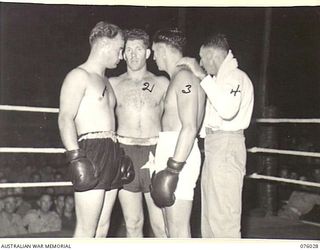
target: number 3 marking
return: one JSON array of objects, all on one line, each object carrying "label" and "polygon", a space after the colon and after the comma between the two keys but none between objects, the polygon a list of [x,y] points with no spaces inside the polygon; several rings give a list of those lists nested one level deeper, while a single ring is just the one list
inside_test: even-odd
[{"label": "number 3 marking", "polygon": [[188,90],[182,90],[182,93],[186,94],[191,93],[191,87],[193,87],[189,84],[185,86],[187,89]]}]

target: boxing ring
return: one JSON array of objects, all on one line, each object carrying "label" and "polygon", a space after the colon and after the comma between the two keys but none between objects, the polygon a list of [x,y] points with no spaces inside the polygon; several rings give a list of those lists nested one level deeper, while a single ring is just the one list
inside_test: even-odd
[{"label": "boxing ring", "polygon": [[[255,172],[245,176],[246,179],[252,179],[258,181],[256,182],[263,181],[273,183],[283,183],[320,188],[320,183],[316,182],[284,178],[276,176],[265,175]],[[272,148],[258,147],[247,148],[247,152],[251,154],[286,155],[290,156],[311,157],[320,158],[320,152],[313,152],[290,150],[285,150]],[[59,154],[63,154],[66,150],[63,148],[45,148],[23,147],[0,147],[0,153],[16,153]],[[0,187],[1,189],[21,187],[22,188],[34,187],[32,188],[42,187],[73,186],[70,181],[65,181],[61,182],[31,182],[9,183],[0,183]],[[7,105],[0,105],[0,111],[21,112],[29,112],[58,113],[60,109],[56,108],[36,107]],[[254,119],[255,124],[276,124],[283,123],[318,124],[320,123],[320,119],[299,119],[267,118]],[[320,227],[320,224],[315,223],[315,226]]]}]

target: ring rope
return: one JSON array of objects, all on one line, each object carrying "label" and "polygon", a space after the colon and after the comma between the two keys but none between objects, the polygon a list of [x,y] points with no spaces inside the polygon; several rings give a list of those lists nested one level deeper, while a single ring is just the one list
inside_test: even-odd
[{"label": "ring rope", "polygon": [[[40,148],[20,147],[0,147],[0,153],[64,153],[66,150],[63,148]],[[320,157],[320,153],[316,152],[297,151],[291,150],[284,150],[265,148],[254,147],[252,148],[247,149],[248,152],[253,153],[257,153],[261,152],[266,153],[274,153],[279,154],[294,155],[299,156],[316,157]]]},{"label": "ring rope", "polygon": [[0,183],[0,188],[10,188],[23,187],[21,188],[30,187],[45,187],[62,186],[72,186],[72,182],[34,182],[32,183]]},{"label": "ring rope", "polygon": [[[302,119],[296,118],[259,118],[255,119],[255,122],[260,123],[320,123],[320,119],[318,118],[306,118]],[[59,112],[59,108],[55,108],[37,107],[25,106],[5,105],[0,105],[0,110],[17,111],[41,112],[57,113]]]},{"label": "ring rope", "polygon": [[278,177],[272,176],[262,175],[255,173],[252,174],[245,177],[247,178],[256,179],[262,179],[274,181],[289,183],[302,185],[307,186],[320,187],[320,183],[316,182],[305,181],[299,180],[289,179]]},{"label": "ring rope", "polygon": [[304,119],[293,118],[295,119],[281,118],[258,118],[254,120],[256,121],[254,122],[263,123],[320,123],[320,119],[316,118]]},{"label": "ring rope", "polygon": [[320,223],[314,222],[303,220],[298,220],[301,222],[305,224],[311,225],[315,226],[320,227]]},{"label": "ring rope", "polygon": [[258,152],[267,153],[281,154],[290,155],[300,156],[313,157],[320,157],[320,153],[318,152],[309,152],[303,151],[285,150],[274,149],[266,148],[255,147],[247,149],[248,152],[253,153],[260,153]]},{"label": "ring rope", "polygon": [[63,148],[39,148],[21,147],[0,147],[0,153],[64,153],[66,150]]},{"label": "ring rope", "polygon": [[59,113],[59,109],[57,108],[53,108],[37,107],[23,106],[5,105],[0,105],[0,110],[17,111],[37,112],[57,113]]},{"label": "ring rope", "polygon": [[[320,183],[307,181],[296,180],[283,178],[279,177],[262,175],[255,173],[246,176],[246,178],[255,179],[262,179],[275,181],[295,184],[307,186],[320,187]],[[0,188],[6,188],[25,187],[43,187],[64,186],[72,186],[72,182],[33,182],[31,183],[0,183]]]}]

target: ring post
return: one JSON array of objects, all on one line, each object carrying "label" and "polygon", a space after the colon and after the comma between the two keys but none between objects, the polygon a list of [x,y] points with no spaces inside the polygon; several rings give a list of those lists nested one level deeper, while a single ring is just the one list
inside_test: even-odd
[{"label": "ring post", "polygon": [[[259,200],[259,207],[262,208],[264,215],[273,215],[277,209],[277,188],[275,184],[262,182],[258,184]],[[260,132],[259,134],[258,145],[265,148],[278,148],[278,131],[276,126],[272,124],[262,124],[259,128]],[[265,154],[258,157],[258,173],[266,175],[273,176],[277,175],[278,161],[278,157],[274,155],[270,154],[271,155]],[[272,106],[268,106],[263,109],[263,117],[267,118],[276,117],[277,113],[276,107]]]}]

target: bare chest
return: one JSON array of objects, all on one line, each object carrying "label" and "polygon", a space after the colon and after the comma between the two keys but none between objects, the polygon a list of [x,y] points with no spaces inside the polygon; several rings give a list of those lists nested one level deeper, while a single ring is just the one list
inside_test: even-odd
[{"label": "bare chest", "polygon": [[115,104],[115,96],[112,88],[108,80],[106,79],[95,79],[95,81],[91,81],[86,90],[85,96],[84,97],[88,102],[95,103],[102,105],[106,104],[111,105]]},{"label": "bare chest", "polygon": [[122,81],[118,86],[115,92],[116,92],[118,106],[123,107],[141,108],[146,107],[151,107],[158,106],[160,103],[163,95],[162,90],[155,82],[151,81],[132,82],[128,81]]}]

